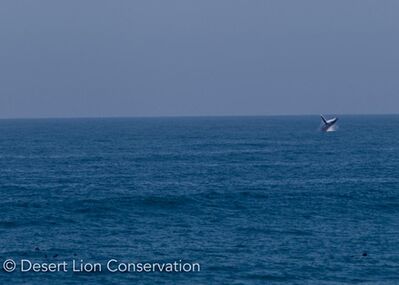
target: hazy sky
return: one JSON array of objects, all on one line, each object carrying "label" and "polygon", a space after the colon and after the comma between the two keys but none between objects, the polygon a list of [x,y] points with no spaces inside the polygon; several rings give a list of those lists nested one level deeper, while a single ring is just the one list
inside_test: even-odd
[{"label": "hazy sky", "polygon": [[0,4],[0,117],[150,116],[177,115],[245,115],[343,113],[399,113],[399,1],[336,0],[322,1],[277,0],[273,1],[238,0],[184,0],[136,1],[132,0],[26,1],[2,0]]}]

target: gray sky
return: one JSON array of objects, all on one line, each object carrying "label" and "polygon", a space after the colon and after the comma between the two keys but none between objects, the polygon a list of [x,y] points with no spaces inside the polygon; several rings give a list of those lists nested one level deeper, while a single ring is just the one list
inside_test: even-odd
[{"label": "gray sky", "polygon": [[3,0],[0,4],[0,117],[152,116],[187,115],[245,115],[343,113],[399,113],[399,1],[336,0],[332,1],[242,0],[150,1],[110,0],[27,1]]}]

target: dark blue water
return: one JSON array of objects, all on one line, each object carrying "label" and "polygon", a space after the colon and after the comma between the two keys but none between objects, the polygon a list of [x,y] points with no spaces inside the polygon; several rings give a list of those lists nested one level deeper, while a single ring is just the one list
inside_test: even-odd
[{"label": "dark blue water", "polygon": [[41,273],[16,271],[12,273],[0,272],[0,284],[357,284],[399,284],[399,116],[341,116],[339,131],[330,133],[317,132],[320,119],[316,116],[297,117],[100,119],[36,120],[0,120],[0,207],[0,264],[9,257],[17,261],[24,259],[40,262],[56,262],[78,260],[103,263],[112,258],[129,262],[165,262],[179,260],[201,264],[201,272],[177,273],[153,272],[146,273],[72,272]]}]

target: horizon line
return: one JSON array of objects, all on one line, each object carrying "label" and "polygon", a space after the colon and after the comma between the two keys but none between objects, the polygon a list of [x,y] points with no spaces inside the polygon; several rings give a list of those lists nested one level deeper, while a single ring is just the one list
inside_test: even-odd
[{"label": "horizon line", "polygon": [[399,115],[399,113],[334,113],[321,113],[319,114],[314,113],[310,114],[255,114],[223,115],[144,115],[136,116],[132,115],[98,116],[97,115],[93,116],[51,116],[23,117],[0,117],[0,120],[45,120],[58,119],[62,120],[73,119],[132,119],[171,118],[208,118],[239,117],[276,117],[315,116],[319,116],[322,114],[328,116],[388,116]]}]

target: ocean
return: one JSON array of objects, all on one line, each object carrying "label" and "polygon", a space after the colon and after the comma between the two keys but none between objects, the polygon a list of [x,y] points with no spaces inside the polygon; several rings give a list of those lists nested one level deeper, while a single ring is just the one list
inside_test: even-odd
[{"label": "ocean", "polygon": [[[0,120],[0,241],[0,284],[318,284],[399,284],[399,116],[347,116],[340,116],[337,132],[322,133],[318,130],[320,118],[316,116],[157,118]],[[153,270],[149,272],[123,271],[118,264],[169,264],[178,263],[179,270],[171,272]],[[72,261],[78,264],[100,264],[99,271],[71,270]],[[63,264],[69,265],[66,271],[44,272],[45,264]],[[182,272],[180,264],[198,264],[201,270]],[[15,268],[7,267],[4,262],[11,259],[15,262]],[[106,266],[111,259],[116,272],[111,272]]]}]

